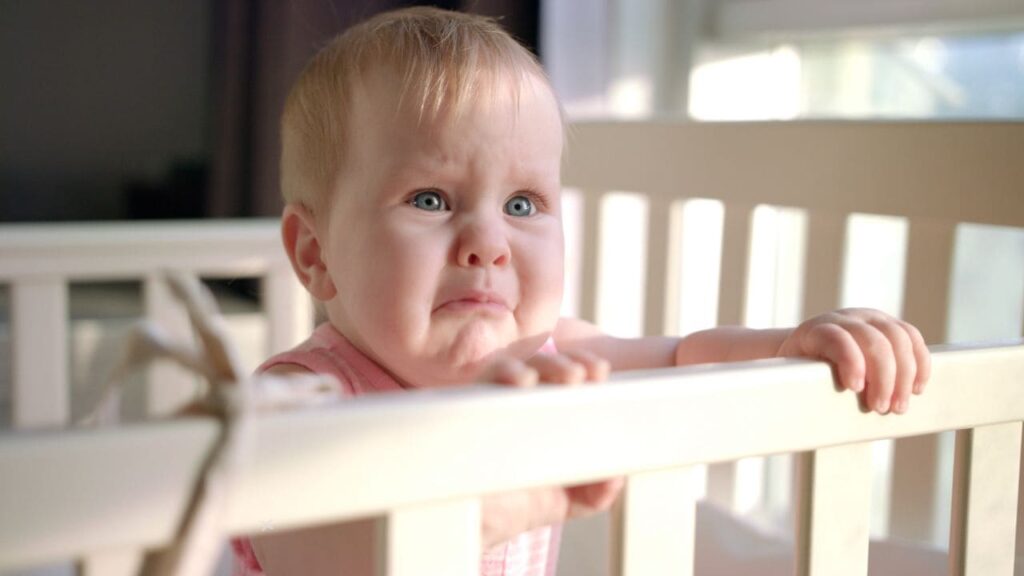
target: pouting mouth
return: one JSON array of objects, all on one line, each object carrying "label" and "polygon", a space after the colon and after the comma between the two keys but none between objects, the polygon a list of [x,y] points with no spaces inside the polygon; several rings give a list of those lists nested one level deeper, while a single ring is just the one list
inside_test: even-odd
[{"label": "pouting mouth", "polygon": [[435,309],[436,310],[447,307],[454,307],[465,306],[470,307],[477,306],[489,308],[504,309],[509,309],[508,301],[498,293],[485,291],[478,291],[474,290],[461,293],[455,294],[441,302]]}]

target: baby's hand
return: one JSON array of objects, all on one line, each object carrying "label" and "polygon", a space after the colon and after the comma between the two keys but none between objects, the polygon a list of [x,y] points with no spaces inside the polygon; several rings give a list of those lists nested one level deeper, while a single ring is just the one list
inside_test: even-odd
[{"label": "baby's hand", "polygon": [[778,349],[778,356],[819,358],[829,361],[832,365],[837,382],[843,387],[856,392],[864,391],[864,400],[869,408],[883,414],[888,412],[903,413],[907,410],[911,392],[920,395],[930,374],[930,356],[922,335],[913,325],[876,310],[855,308],[839,310],[817,316],[801,324],[790,333]]},{"label": "baby's hand", "polygon": [[[574,486],[542,488],[488,496],[483,500],[483,539],[486,546],[502,542],[522,532],[574,518],[586,516],[608,509],[619,495],[624,484],[624,478],[615,478],[598,482]],[[573,385],[606,380],[610,371],[610,362],[591,353],[581,351],[562,354],[539,353],[524,361],[513,358],[501,358],[493,362],[481,375],[480,381],[519,387],[532,387],[539,383]]]},{"label": "baby's hand", "polygon": [[562,354],[539,353],[524,361],[510,357],[503,357],[494,361],[481,373],[480,381],[519,387],[530,387],[540,383],[576,385],[588,381],[596,382],[606,380],[610,371],[610,365],[608,361],[588,352],[580,351]]}]

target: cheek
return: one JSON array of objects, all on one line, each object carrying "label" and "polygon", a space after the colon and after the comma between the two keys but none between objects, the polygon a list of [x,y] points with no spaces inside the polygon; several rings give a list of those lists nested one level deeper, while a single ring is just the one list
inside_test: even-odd
[{"label": "cheek", "polygon": [[560,228],[533,237],[520,247],[520,265],[517,267],[523,292],[523,297],[535,307],[538,313],[557,316],[561,303],[564,269],[562,239]]},{"label": "cheek", "polygon": [[443,247],[423,235],[414,236],[382,228],[371,234],[368,240],[364,268],[366,275],[361,281],[365,297],[398,311],[414,310],[432,302],[439,273],[444,263],[445,253]]}]

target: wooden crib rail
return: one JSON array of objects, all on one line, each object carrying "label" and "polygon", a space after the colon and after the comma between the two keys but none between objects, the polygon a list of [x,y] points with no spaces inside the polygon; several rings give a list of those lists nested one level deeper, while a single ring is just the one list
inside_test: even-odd
[{"label": "wooden crib rail", "polygon": [[853,122],[827,121],[705,123],[658,121],[601,121],[573,123],[570,133],[563,176],[564,185],[589,190],[627,190],[668,198],[687,197],[713,198],[739,205],[771,204],[842,213],[859,212],[962,222],[1024,227],[1024,165],[1019,160],[1019,152],[1024,146],[1024,122]]},{"label": "wooden crib rail", "polygon": [[[172,302],[158,275],[170,269],[210,278],[258,277],[263,281],[263,306],[269,325],[268,351],[280,351],[302,340],[311,330],[312,317],[310,301],[294,277],[280,241],[277,219],[134,222],[111,222],[80,224],[17,224],[0,226],[0,282],[11,286],[13,422],[17,429],[67,424],[70,412],[67,366],[68,308],[68,283],[78,281],[143,280],[146,316],[164,328],[188,333],[183,314]],[[183,399],[173,381],[181,376],[169,367],[156,367],[150,377],[150,409],[155,413],[165,412]]]},{"label": "wooden crib rail", "polygon": [[[924,396],[913,398],[909,414],[884,416],[859,411],[854,394],[835,391],[826,364],[780,360],[619,374],[606,384],[588,387],[541,387],[530,391],[483,387],[356,399],[331,408],[263,417],[257,422],[257,449],[246,467],[227,522],[236,533],[276,530],[381,513],[389,539],[387,575],[474,573],[479,552],[477,494],[534,486],[582,482],[619,474],[629,475],[615,574],[692,573],[693,497],[682,484],[692,465],[762,454],[805,451],[799,546],[801,575],[866,574],[869,454],[866,441],[959,429],[954,530],[951,540],[954,574],[1012,574],[1021,424],[1024,419],[1024,344],[1001,347],[935,349],[933,377]],[[163,545],[171,538],[189,489],[217,430],[212,420],[196,419],[103,430],[0,434],[0,569],[83,555],[98,550],[135,550]]]}]

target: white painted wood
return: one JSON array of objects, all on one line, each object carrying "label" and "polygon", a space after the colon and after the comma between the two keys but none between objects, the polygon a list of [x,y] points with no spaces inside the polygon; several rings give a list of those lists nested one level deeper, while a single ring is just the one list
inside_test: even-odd
[{"label": "white painted wood", "polygon": [[[156,416],[167,416],[197,397],[200,383],[197,377],[181,367],[166,361],[161,361],[154,364],[148,369],[147,380],[147,413]],[[184,308],[173,298],[161,274],[153,274],[146,277],[144,284],[144,299],[147,319],[162,330],[173,342],[194,342],[192,329]]]},{"label": "white painted wood", "polygon": [[1011,576],[1014,572],[1014,560],[1018,478],[1020,463],[1022,425],[1020,421],[980,427],[957,432],[953,519],[950,537],[950,555],[951,573],[956,576]]},{"label": "white painted wood", "polygon": [[[1024,556],[1024,499],[1019,496],[1024,493],[1024,452],[1020,457],[1021,461],[1021,465],[1018,476],[1018,487],[1017,491],[1018,497],[1016,528],[1015,556]],[[1022,438],[1022,444],[1024,444],[1024,438]]]},{"label": "white painted wood", "polygon": [[402,507],[389,513],[384,523],[386,534],[382,541],[385,549],[381,551],[378,576],[423,576],[437,574],[457,576],[475,576],[479,574],[481,550],[481,507],[478,497]]},{"label": "white painted wood", "polygon": [[647,239],[647,261],[646,266],[644,335],[660,336],[674,334],[677,323],[677,311],[673,305],[675,299],[669,296],[678,294],[678,266],[680,245],[679,230],[679,205],[660,198],[650,199],[648,214]]},{"label": "white painted wood", "polygon": [[87,280],[137,279],[149,271],[172,269],[188,269],[206,277],[248,277],[261,275],[271,263],[288,264],[280,240],[278,219],[169,221],[87,224],[7,224],[0,226],[0,263],[0,281],[8,281],[27,276],[59,276],[72,281]]},{"label": "white painted wood", "polygon": [[844,251],[847,218],[845,214],[820,211],[813,211],[808,214],[807,229],[807,241],[805,255],[803,295],[801,317],[806,318],[838,308],[840,304],[840,294],[843,276]]},{"label": "white painted wood", "polygon": [[70,413],[70,392],[67,385],[69,360],[67,347],[68,325],[67,301],[68,289],[64,279],[58,276],[25,278],[15,281],[11,288],[11,324],[12,328],[11,353],[13,392],[13,426],[20,429],[59,427],[67,423]]},{"label": "white painted wood", "polygon": [[598,284],[600,255],[599,248],[602,231],[601,224],[601,208],[603,193],[592,190],[580,190],[583,197],[583,233],[581,261],[581,274],[579,304],[580,317],[591,322],[596,322],[598,305]]},{"label": "white painted wood", "polygon": [[263,284],[262,295],[264,312],[268,320],[268,356],[290,349],[301,342],[311,334],[313,327],[313,310],[311,298],[297,279],[290,266],[275,266],[269,270],[262,280]]},{"label": "white painted wood", "polygon": [[[744,325],[750,267],[749,256],[751,251],[753,210],[754,206],[747,204],[730,203],[725,205],[723,224],[722,255],[720,278],[718,324],[723,325]],[[707,471],[707,496],[713,501],[731,510],[737,510],[737,489],[739,478],[737,462],[731,461],[709,464]]]},{"label": "white painted wood", "polygon": [[749,204],[726,203],[723,227],[722,254],[719,309],[719,325],[744,325],[750,263],[749,260],[753,212],[754,206]]},{"label": "white painted wood", "polygon": [[617,533],[613,542],[612,576],[640,576],[652,574],[671,574],[675,576],[692,576],[694,567],[696,512],[696,499],[693,489],[695,477],[701,471],[692,467],[677,468],[635,473],[628,477],[622,501],[613,532]]},{"label": "white painted wood", "polygon": [[940,344],[947,341],[953,254],[956,234],[956,221],[916,218],[909,222],[907,253],[907,268],[905,278],[902,318],[915,325],[929,344]]},{"label": "white painted wood", "polygon": [[[605,385],[572,388],[544,387],[526,390],[484,387],[355,399],[333,408],[264,416],[255,423],[255,449],[225,521],[233,533],[254,531],[270,522],[280,529],[373,515],[410,505],[533,486],[576,484],[638,471],[677,467],[769,453],[796,452],[887,437],[900,437],[1024,419],[1024,388],[1019,385],[1024,368],[1024,345],[1003,348],[936,350],[930,392],[917,399],[913,410],[899,418],[859,412],[854,395],[834,391],[829,370],[825,364],[783,360],[619,374]],[[85,550],[154,547],[171,537],[195,475],[217,431],[213,421],[196,419],[134,426],[126,430],[78,431],[0,437],[0,569],[28,564],[35,559],[74,557]],[[736,434],[735,430],[757,430],[758,434]]]},{"label": "white painted wood", "polygon": [[[889,532],[892,536],[914,541],[939,544],[948,537],[946,527],[948,520],[948,495],[939,483],[943,462],[940,438],[936,435],[897,440],[894,445],[891,491],[891,502],[899,504],[891,507]],[[946,341],[955,226],[954,222],[920,218],[909,222],[903,318],[918,327],[927,342],[935,345]]]},{"label": "white painted wood", "polygon": [[89,557],[81,562],[79,568],[78,576],[136,576],[139,572],[145,556],[145,552],[141,550],[116,550],[116,551],[91,552]]},{"label": "white painted wood", "polygon": [[738,507],[737,494],[738,472],[737,462],[732,461],[709,464],[707,468],[707,483],[706,494],[707,498],[728,510],[736,511]]},{"label": "white painted wood", "polygon": [[871,493],[871,445],[867,442],[820,449],[801,455],[800,477],[801,493],[798,503],[797,572],[799,576],[867,576]]},{"label": "white painted wood", "polygon": [[976,122],[785,122],[675,123],[662,120],[641,122],[574,122],[573,143],[563,175],[564,186],[602,190],[619,189],[676,197],[682,191],[699,191],[700,196],[732,203],[768,204],[845,214],[859,212],[1024,227],[1024,195],[1019,193],[1019,183],[1024,181],[1024,167],[1015,151],[1024,146],[1024,124]]},{"label": "white painted wood", "polygon": [[42,564],[54,559],[77,558],[94,551],[127,550],[167,543],[176,532],[180,515],[192,488],[194,479],[218,430],[216,422],[198,419],[169,425],[131,426],[116,429],[84,430],[0,437],[0,477],[4,480],[0,494],[0,571]]}]

